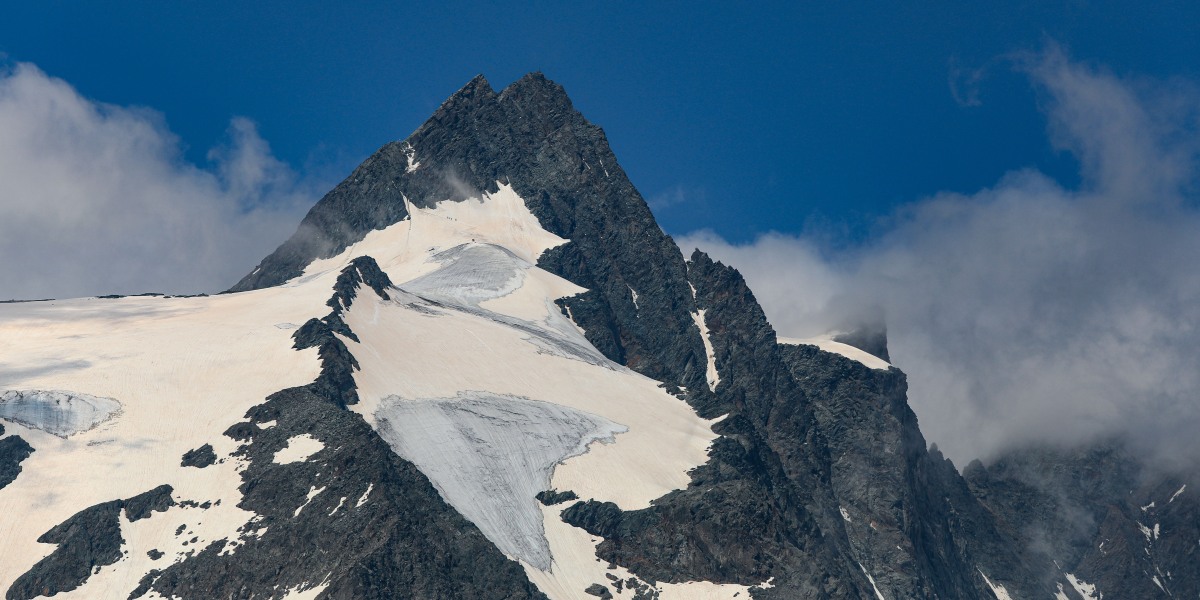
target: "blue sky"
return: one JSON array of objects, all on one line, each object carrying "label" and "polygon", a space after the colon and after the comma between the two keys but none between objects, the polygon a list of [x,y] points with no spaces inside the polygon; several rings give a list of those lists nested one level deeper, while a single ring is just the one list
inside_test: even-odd
[{"label": "blue sky", "polygon": [[748,10],[735,3],[532,3],[520,6],[454,2],[408,7],[389,2],[214,2],[196,3],[144,2],[102,3],[50,2],[10,4],[0,25],[0,49],[10,61],[31,62],[96,101],[159,110],[186,148],[186,158],[204,167],[208,150],[222,141],[231,116],[250,118],[278,157],[296,168],[334,179],[385,142],[408,135],[446,96],[479,71],[499,88],[528,71],[541,70],[564,85],[584,114],[605,128],[624,166],[671,234],[709,227],[730,240],[745,241],[770,228],[795,233],[812,221],[857,240],[874,219],[897,205],[941,190],[968,191],[991,185],[1006,171],[1032,165],[1068,184],[1077,177],[1074,159],[1049,144],[1036,90],[1013,66],[1013,54],[1041,50],[1049,39],[1065,46],[1074,58],[1144,77],[1196,77],[1200,67],[1200,11],[1193,2],[1149,10],[1132,2],[926,2],[917,7],[884,9],[875,2],[783,3]]},{"label": "blue sky", "polygon": [[1026,443],[1070,444],[1123,434],[1159,458],[1200,463],[1200,372],[1194,368],[1200,341],[1200,120],[1200,3],[922,1],[917,8],[881,9],[878,2],[760,4],[752,11],[734,3],[536,4],[447,3],[409,8],[388,3],[240,2],[9,3],[0,27],[0,299],[64,297],[111,293],[218,291],[234,283],[292,232],[311,204],[381,144],[407,136],[449,95],[479,72],[499,88],[535,69],[563,84],[583,114],[606,130],[615,152],[669,234],[740,269],[781,336],[803,337],[856,326],[867,316],[885,316],[892,360],[909,375],[910,400],[926,436],[960,464]]}]

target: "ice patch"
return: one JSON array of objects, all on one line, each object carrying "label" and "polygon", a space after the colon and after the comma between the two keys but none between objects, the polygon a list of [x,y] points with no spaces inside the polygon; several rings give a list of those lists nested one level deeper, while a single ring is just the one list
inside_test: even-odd
[{"label": "ice patch", "polygon": [[335,515],[344,505],[347,497],[340,497],[339,503],[335,507],[329,514],[329,516]]},{"label": "ice patch", "polygon": [[709,336],[709,331],[705,321],[705,310],[699,310],[695,313],[692,313],[692,317],[700,331],[707,358],[706,378],[709,389],[714,392],[720,381],[719,373],[717,368],[714,349]]},{"label": "ice patch", "polygon": [[1148,527],[1139,522],[1137,522],[1139,529],[1142,533],[1148,542],[1152,542],[1154,538],[1154,531]]},{"label": "ice patch", "polygon": [[1102,600],[1103,595],[1097,591],[1096,586],[1076,577],[1076,576],[1070,573],[1066,573],[1065,576],[1073,588],[1086,600]]},{"label": "ice patch", "polygon": [[327,488],[324,486],[318,488],[314,486],[310,486],[310,489],[306,496],[306,501],[294,511],[294,517],[297,517],[305,507],[307,507],[316,496],[323,492]]},{"label": "ice patch", "polygon": [[612,440],[615,434],[627,431],[626,427],[594,415],[555,404],[488,392],[460,392],[457,397],[407,400],[394,396],[384,398],[375,414],[380,433],[397,454],[417,465],[450,504],[479,527],[486,537],[509,556],[516,557],[545,572],[551,565],[550,549],[544,533],[540,508],[534,497],[539,492],[550,488],[550,479],[558,462],[586,452],[589,444],[597,440]]},{"label": "ice patch", "polygon": [[977,569],[977,570],[983,578],[986,584],[998,600],[1013,600],[1013,599],[1004,586],[998,583],[993,584],[991,580],[983,573],[981,569]]},{"label": "ice patch", "polygon": [[1155,584],[1158,587],[1165,593],[1170,594],[1165,588],[1160,580],[1157,575],[1153,575],[1155,576],[1151,576],[1152,580]]},{"label": "ice patch", "polygon": [[1168,504],[1174,501],[1178,496],[1184,492],[1186,488],[1186,484],[1185,484],[1172,495],[1168,501]]},{"label": "ice patch", "polygon": [[430,259],[443,264],[441,268],[398,286],[403,289],[428,299],[451,305],[478,308],[481,302],[507,295],[521,287],[526,270],[532,266],[504,248],[490,244],[470,243],[459,245],[433,255]]},{"label": "ice patch", "polygon": [[357,501],[355,507],[357,508],[361,507],[366,504],[373,489],[373,484],[372,482]]},{"label": "ice patch", "polygon": [[847,510],[843,507],[839,507],[839,510],[843,519],[848,523],[853,522]]},{"label": "ice patch", "polygon": [[456,310],[509,326],[528,335],[527,341],[537,346],[546,353],[611,368],[615,366],[588,342],[578,327],[564,317],[554,304],[542,298],[538,311],[545,315],[544,321],[537,322],[494,311],[480,305],[508,296],[523,287],[535,266],[510,251],[497,245],[467,242],[436,254],[430,259],[443,264],[438,269],[396,286],[400,291],[396,300],[411,309],[437,315],[437,308]]},{"label": "ice patch", "polygon": [[635,290],[630,286],[628,286],[631,293],[632,302],[634,305],[636,311],[640,308],[638,304],[639,295],[636,290]]},{"label": "ice patch", "polygon": [[872,586],[877,600],[886,600],[886,599],[881,592],[877,586],[875,581],[873,577],[865,568],[861,563],[859,563],[860,568]]},{"label": "ice patch", "polygon": [[416,171],[420,167],[421,163],[416,160],[416,152],[411,143],[406,143],[403,151],[406,156],[407,160],[406,173],[411,173]]},{"label": "ice patch", "polygon": [[115,400],[75,392],[58,390],[10,390],[0,393],[0,418],[64,438],[93,428],[118,414],[122,405]]},{"label": "ice patch", "polygon": [[324,444],[320,440],[307,433],[289,438],[286,445],[274,455],[273,462],[277,464],[286,464],[305,461],[311,456],[324,448]]}]

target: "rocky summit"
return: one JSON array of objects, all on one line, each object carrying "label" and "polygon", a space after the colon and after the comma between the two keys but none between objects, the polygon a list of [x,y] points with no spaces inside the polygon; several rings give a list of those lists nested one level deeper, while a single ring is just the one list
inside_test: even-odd
[{"label": "rocky summit", "polygon": [[697,250],[686,256],[662,230],[615,158],[603,131],[577,112],[562,87],[535,72],[496,92],[481,75],[457,91],[410,137],[382,147],[314,206],[293,235],[225,294],[194,297],[134,296],[0,304],[0,532],[0,586],[9,600],[56,596],[79,598],[564,599],[1069,599],[1198,597],[1200,505],[1195,471],[1150,468],[1117,439],[1084,448],[1029,448],[960,470],[925,441],[907,398],[906,377],[889,360],[883,325],[819,340],[780,340],[740,273]]}]

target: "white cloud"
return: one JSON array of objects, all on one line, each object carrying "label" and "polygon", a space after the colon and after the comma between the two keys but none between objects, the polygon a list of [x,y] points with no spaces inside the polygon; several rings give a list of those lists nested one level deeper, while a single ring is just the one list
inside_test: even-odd
[{"label": "white cloud", "polygon": [[1197,204],[1200,92],[1183,82],[1126,81],[1100,69],[1071,62],[1053,47],[1022,66],[1045,96],[1052,140],[1081,159],[1082,185],[1069,190],[1033,170],[1010,173],[993,187],[970,195],[940,194],[900,209],[887,222],[886,232],[854,252],[826,258],[809,238],[769,234],[746,246],[732,246],[705,232],[680,239],[686,251],[696,245],[742,270],[779,332],[807,336],[837,325],[850,313],[881,305],[887,317],[892,360],[909,374],[910,400],[927,436],[959,463],[1028,442],[1076,443],[1123,433],[1159,456],[1195,461],[1200,454],[1200,260],[1200,213]]},{"label": "white cloud", "polygon": [[210,152],[210,168],[193,165],[183,159],[179,141],[167,128],[161,115],[145,108],[112,106],[84,98],[70,85],[24,62],[0,71],[0,299],[58,297],[153,291],[172,293],[221,291],[231,285],[292,232],[320,189],[274,157],[250,120],[235,117],[230,124],[227,144]]}]

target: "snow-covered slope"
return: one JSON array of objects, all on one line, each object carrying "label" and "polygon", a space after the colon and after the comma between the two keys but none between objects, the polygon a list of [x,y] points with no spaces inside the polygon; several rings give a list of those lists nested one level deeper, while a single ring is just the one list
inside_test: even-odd
[{"label": "snow-covered slope", "polygon": [[834,340],[832,334],[810,338],[790,338],[782,337],[778,338],[779,343],[793,345],[810,345],[815,346],[826,352],[840,355],[860,363],[873,369],[887,370],[891,367],[890,363],[851,345],[840,342]]},{"label": "snow-covered slope", "polygon": [[[41,534],[90,506],[170,484],[175,506],[137,522],[121,516],[121,560],[98,567],[72,595],[90,598],[127,596],[151,569],[161,569],[212,541],[253,535],[255,514],[242,509],[237,442],[222,434],[273,391],[313,381],[320,371],[315,351],[292,349],[293,328],[322,312],[340,271],[358,256],[372,256],[397,285],[385,299],[365,288],[342,317],[357,340],[339,335],[360,367],[355,376],[360,402],[352,406],[401,456],[419,466],[446,501],[474,523],[499,548],[524,566],[529,576],[550,598],[571,598],[610,572],[594,555],[598,539],[563,523],[534,496],[551,488],[635,510],[688,483],[688,471],[706,461],[713,425],[654,381],[605,359],[562,313],[553,300],[585,291],[533,265],[542,251],[566,242],[544,231],[511,186],[499,185],[496,193],[427,208],[409,207],[410,218],[367,236],[335,257],[311,263],[302,275],[276,288],[216,297],[91,299],[0,305],[0,332],[8,342],[0,357],[5,394],[0,416],[35,448],[17,479],[0,493],[0,587],[6,588],[55,548],[36,541]],[[43,397],[67,405],[70,399],[110,398],[108,412],[95,419],[93,401],[81,425],[63,426],[62,411],[32,410],[29,403]],[[730,598],[747,590],[743,585],[660,584],[661,598]],[[273,458],[279,464],[301,461],[324,447],[315,437],[295,436]],[[182,455],[209,443],[217,463],[204,469],[181,466]],[[53,396],[29,390],[68,389]],[[308,502],[323,491],[313,486]]]},{"label": "snow-covered slope", "polygon": [[155,562],[146,555],[151,548],[168,553],[167,562],[188,551],[172,533],[186,521],[198,543],[232,536],[254,516],[238,508],[238,461],[228,459],[207,469],[181,468],[181,455],[208,443],[224,458],[236,444],[221,434],[248,409],[279,388],[310,382],[320,371],[315,352],[291,350],[291,331],[279,325],[302,322],[321,308],[327,293],[315,287],[304,290],[267,289],[246,294],[191,298],[138,297],[7,304],[0,306],[0,387],[7,392],[52,389],[82,398],[99,397],[119,403],[120,409],[90,429],[58,437],[50,423],[38,423],[27,411],[17,418],[1,412],[8,434],[23,437],[35,450],[21,465],[21,475],[0,491],[0,584],[4,590],[55,548],[35,541],[45,532],[89,506],[136,495],[168,482],[177,500],[211,504],[209,509],[180,507],[137,524],[122,521],[127,557],[111,567],[101,568],[78,598],[125,597]]}]

